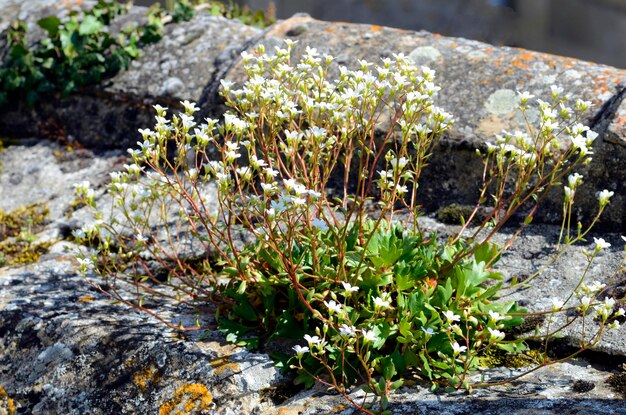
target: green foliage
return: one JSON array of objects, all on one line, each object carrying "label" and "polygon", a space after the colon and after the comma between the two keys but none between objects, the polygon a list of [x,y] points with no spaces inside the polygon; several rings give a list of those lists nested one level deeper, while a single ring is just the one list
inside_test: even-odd
[{"label": "green foliage", "polygon": [[[143,45],[157,42],[162,38],[164,11],[158,8],[151,8],[148,17],[148,23],[138,27],[130,26],[124,29],[116,36],[110,33],[108,27],[115,17],[127,12],[130,5],[108,0],[99,0],[90,10],[72,11],[64,21],[55,16],[46,17],[38,21],[38,26],[45,31],[44,37],[34,45],[28,45],[28,28],[24,22],[18,21],[12,23],[7,35],[9,51],[0,70],[0,105],[7,104],[10,100],[23,99],[31,106],[47,94],[56,93],[66,96],[87,85],[95,84],[128,68],[131,61],[138,58]],[[188,10],[175,15],[178,22],[191,17]]]},{"label": "green foliage", "polygon": [[210,14],[216,16],[222,16],[231,19],[236,19],[247,25],[260,28],[264,28],[269,26],[276,22],[273,10],[271,9],[267,11],[259,10],[252,10],[246,6],[241,6],[229,0],[228,4],[218,1],[196,0],[193,2],[199,6],[208,9]]},{"label": "green foliage", "polygon": [[[303,366],[298,381],[309,384],[324,372],[326,367],[332,367],[335,378],[344,380],[347,385],[364,382],[379,394],[400,379],[396,375],[416,371],[436,383],[459,385],[462,381],[459,375],[478,367],[480,353],[491,348],[499,348],[518,353],[526,349],[521,340],[509,339],[503,342],[504,330],[522,323],[522,318],[512,316],[522,312],[513,302],[494,302],[501,287],[501,274],[485,268],[485,262],[495,263],[497,252],[488,243],[472,257],[460,262],[452,262],[456,254],[470,248],[463,241],[450,246],[437,241],[436,235],[425,236],[404,229],[401,224],[377,226],[372,220],[364,224],[363,234],[372,231],[368,242],[357,241],[350,249],[337,250],[339,229],[328,229],[318,236],[327,243],[316,248],[305,240],[291,248],[293,261],[299,264],[296,280],[300,288],[295,287],[284,266],[273,259],[276,255],[259,241],[249,255],[260,258],[259,269],[263,270],[252,285],[240,290],[242,282],[236,281],[224,292],[238,304],[231,308],[227,318],[221,319],[221,330],[227,334],[227,340],[249,346],[252,341],[251,333],[261,333],[262,339],[254,338],[254,346],[275,337],[297,339],[307,334],[322,333],[328,343],[320,353],[301,359],[295,356],[290,363]],[[466,359],[456,354],[452,346],[456,343],[467,346]],[[345,268],[349,281],[338,281],[334,278],[338,268]],[[313,251],[321,262],[314,267],[326,275],[309,275],[313,265]],[[299,300],[298,291],[305,292],[312,309]],[[343,251],[343,265],[338,264],[339,251]],[[445,312],[452,312],[453,319],[445,318]],[[287,250],[288,246],[282,245],[278,249]],[[368,367],[374,368],[373,373],[368,373]]]}]

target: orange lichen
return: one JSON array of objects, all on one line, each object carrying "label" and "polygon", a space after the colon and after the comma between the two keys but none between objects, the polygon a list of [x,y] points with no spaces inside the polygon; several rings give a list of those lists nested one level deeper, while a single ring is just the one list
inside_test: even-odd
[{"label": "orange lichen", "polygon": [[147,388],[149,383],[155,384],[159,382],[160,378],[156,369],[150,368],[146,368],[136,373],[133,377],[133,383],[140,388],[141,393],[145,392]]},{"label": "orange lichen", "polygon": [[378,25],[371,25],[370,28],[370,30],[374,32],[378,32],[383,30],[383,27]]},{"label": "orange lichen", "polygon": [[[160,406],[159,415],[191,415],[193,410],[209,410],[213,399],[212,395],[208,390],[204,384],[185,384],[175,392],[171,399]],[[181,411],[179,407],[182,404],[183,409]]]},{"label": "orange lichen", "polygon": [[230,369],[233,373],[241,370],[239,364],[228,361],[228,357],[220,357],[210,362],[211,366],[215,368],[215,374],[219,375]]},{"label": "orange lichen", "polygon": [[0,386],[0,408],[1,410],[4,405],[2,404],[6,404],[5,410],[6,409],[8,415],[14,415],[16,411],[16,407],[13,399],[10,398],[2,386]]},{"label": "orange lichen", "polygon": [[86,296],[79,297],[77,301],[81,303],[87,303],[92,301],[96,298],[94,296],[90,295],[84,295]]}]

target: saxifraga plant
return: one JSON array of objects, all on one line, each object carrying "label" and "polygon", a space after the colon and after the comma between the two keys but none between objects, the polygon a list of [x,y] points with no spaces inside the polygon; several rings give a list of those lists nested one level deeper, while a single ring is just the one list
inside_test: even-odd
[{"label": "saxifraga plant", "polygon": [[[423,232],[418,222],[417,184],[436,141],[451,123],[451,116],[435,105],[434,70],[416,66],[400,53],[376,66],[361,60],[357,71],[334,67],[333,58],[308,48],[298,63],[291,64],[291,43],[268,54],[261,45],[256,54],[242,54],[248,79],[239,89],[222,80],[222,94],[229,108],[222,121],[208,118],[198,125],[193,115],[199,108],[184,101],[185,112],[168,118],[165,108],[158,106],[155,130],[140,130],[143,138],[124,171],[111,174],[111,209],[97,209],[95,192],[86,182],[76,185],[79,199],[94,209],[94,221],[74,234],[96,249],[79,260],[89,282],[117,300],[151,314],[174,329],[204,330],[200,314],[195,326],[187,327],[159,311],[157,298],[165,297],[196,306],[217,305],[218,322],[228,341],[259,348],[278,338],[291,338],[296,343],[287,365],[299,372],[296,381],[310,385],[317,381],[335,390],[366,414],[376,411],[365,399],[357,403],[349,394],[355,384],[378,397],[379,411],[386,412],[390,392],[401,386],[407,373],[416,373],[445,388],[472,390],[468,374],[478,366],[481,354],[497,348],[515,354],[526,349],[525,339],[505,334],[506,330],[520,324],[526,314],[513,302],[496,301],[504,288],[501,274],[494,268],[509,242],[500,248],[490,240],[512,216],[523,213],[527,217],[514,237],[531,221],[537,205],[549,190],[567,179],[562,238],[554,259],[585,236],[590,228],[570,230],[572,198],[582,178],[572,170],[589,160],[589,147],[596,134],[578,122],[588,104],[579,100],[571,110],[556,86],[550,102],[539,101],[540,124],[523,133],[505,133],[481,151],[485,163],[484,184],[476,210],[493,201],[485,221],[473,228],[464,225],[456,236],[447,239]],[[614,300],[597,301],[602,285],[585,283],[586,271],[575,292],[538,315],[578,310],[577,316],[532,337],[545,342],[577,318],[594,311],[601,322],[600,330],[581,343],[580,351],[597,344],[604,329],[617,326]],[[596,221],[609,202],[611,192],[602,191]],[[588,254],[589,263],[608,243],[598,238],[595,251]],[[532,97],[520,93],[521,110],[525,112]],[[537,367],[553,363],[545,353]],[[331,81],[331,71],[338,70],[337,78]]]}]

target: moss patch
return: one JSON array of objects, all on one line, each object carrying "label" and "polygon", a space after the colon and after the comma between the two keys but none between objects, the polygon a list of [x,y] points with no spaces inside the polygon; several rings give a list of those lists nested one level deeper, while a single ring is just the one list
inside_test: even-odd
[{"label": "moss patch", "polygon": [[46,203],[33,203],[19,208],[7,213],[0,209],[0,266],[15,265],[36,262],[40,256],[46,253],[53,242],[36,242],[35,234],[41,231],[46,222],[49,215],[49,209]]},{"label": "moss patch", "polygon": [[511,354],[499,349],[488,349],[480,359],[480,366],[487,368],[500,367],[504,366],[510,368],[520,368],[539,364],[544,361],[544,356],[542,352],[538,350],[528,350],[522,353],[516,354]]},{"label": "moss patch", "polygon": [[[440,222],[448,224],[460,224],[465,222],[472,214],[475,208],[473,205],[461,205],[455,203],[439,208],[436,213],[436,217]],[[485,221],[489,215],[489,211],[483,207],[480,207],[474,215],[471,223],[476,225]]]}]

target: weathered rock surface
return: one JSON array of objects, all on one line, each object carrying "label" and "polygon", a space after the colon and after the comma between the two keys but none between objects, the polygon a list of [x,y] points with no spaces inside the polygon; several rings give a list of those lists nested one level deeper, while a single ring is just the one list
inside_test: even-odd
[{"label": "weathered rock surface", "polygon": [[[289,376],[280,375],[267,355],[229,346],[216,331],[181,339],[154,319],[111,302],[76,274],[75,250],[81,248],[61,240],[87,217],[83,210],[72,212],[73,183],[90,179],[100,197],[109,172],[121,168],[126,159],[122,149],[139,140],[135,129],[152,125],[152,103],[175,106],[184,98],[201,102],[205,113],[221,111],[215,95],[220,78],[243,81],[236,54],[261,42],[271,47],[286,38],[297,39],[296,56],[308,45],[337,56],[339,64],[350,66],[358,59],[376,60],[394,53],[405,53],[418,63],[435,67],[443,87],[438,103],[456,116],[458,122],[436,153],[422,187],[427,208],[472,200],[478,161],[472,150],[503,128],[514,129],[521,121],[514,111],[516,90],[528,90],[538,97],[548,96],[550,84],[557,83],[574,96],[593,102],[589,124],[603,134],[594,147],[595,157],[586,174],[588,187],[579,203],[583,219],[595,210],[595,189],[607,188],[616,192],[604,221],[617,232],[626,230],[626,105],[623,99],[624,71],[570,59],[507,48],[497,48],[476,42],[373,26],[319,22],[303,16],[294,17],[264,32],[221,18],[199,15],[187,24],[167,26],[166,41],[146,48],[128,72],[61,102],[45,102],[32,111],[18,105],[0,112],[0,134],[34,134],[51,127],[98,151],[68,149],[50,141],[30,139],[8,147],[0,154],[0,209],[9,210],[32,202],[48,202],[51,217],[39,237],[59,241],[37,264],[0,269],[0,384],[17,404],[19,414],[92,414],[179,413],[188,402],[187,414],[349,414],[354,411],[340,398],[320,390],[302,391],[293,388]],[[626,414],[624,396],[608,387],[605,380],[626,360],[626,327],[608,333],[596,348],[598,355],[585,355],[579,360],[547,367],[508,385],[476,391],[473,396],[433,394],[421,383],[401,388],[393,397],[392,413],[493,414],[505,413],[528,414]],[[586,264],[582,250],[592,245],[575,247],[534,280],[530,287],[506,295],[536,312],[550,307],[551,297],[564,297],[577,284]],[[547,225],[531,225],[499,264],[506,277],[530,275],[547,263],[558,237],[558,229]],[[593,279],[607,284],[618,299],[626,293],[626,275],[613,273],[623,257],[620,233],[597,233],[612,244],[588,270]],[[195,317],[175,304],[165,304],[165,315],[173,323]],[[23,13],[28,2],[10,1],[0,23],[0,31],[9,16]],[[423,228],[444,234],[454,232],[455,228],[425,217]],[[562,344],[575,346],[580,342],[581,326],[566,328]],[[495,369],[476,375],[494,381],[520,373],[506,369]],[[543,217],[551,222],[557,195]],[[593,383],[594,389],[574,387],[579,380]],[[8,412],[7,400],[0,395],[0,414]],[[598,323],[586,320],[586,334]],[[202,315],[203,323],[212,324],[212,315]],[[505,230],[496,240],[503,243],[508,236]]]},{"label": "weathered rock surface", "polygon": [[[577,213],[582,221],[591,218],[597,209],[595,193],[604,188],[615,192],[612,209],[603,216],[600,226],[626,228],[626,164],[624,90],[626,83],[626,71],[573,59],[505,47],[496,47],[475,41],[368,25],[323,22],[299,15],[278,24],[264,32],[236,22],[199,13],[191,22],[167,25],[164,41],[143,49],[142,57],[133,63],[129,71],[123,72],[100,86],[88,88],[65,100],[44,102],[31,110],[18,103],[0,113],[0,135],[65,135],[87,147],[110,148],[126,148],[135,144],[139,137],[136,129],[152,126],[152,106],[156,103],[180,109],[178,101],[186,99],[203,103],[201,116],[223,112],[217,92],[222,78],[241,82],[245,79],[238,56],[241,51],[253,49],[259,43],[267,45],[269,50],[287,38],[299,41],[294,52],[295,58],[308,46],[336,56],[336,65],[355,66],[358,58],[375,62],[394,53],[405,53],[417,63],[435,68],[442,86],[437,103],[455,116],[456,122],[435,153],[421,183],[421,203],[430,211],[452,203],[474,204],[480,179],[481,162],[473,150],[502,130],[525,129],[523,118],[517,110],[517,90],[527,90],[538,98],[549,100],[551,84],[562,86],[566,94],[592,102],[587,124],[601,134],[594,146],[594,161],[581,171],[586,179],[577,201]],[[562,198],[561,192],[553,192],[535,217],[538,221],[557,222]],[[25,6],[11,4],[9,16],[24,14]],[[131,14],[139,20],[144,9],[136,8]],[[537,113],[530,110],[531,123]]]}]

